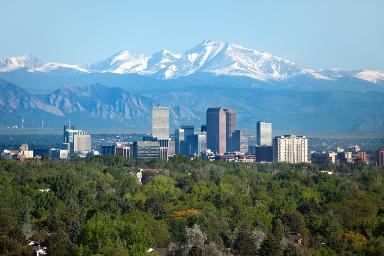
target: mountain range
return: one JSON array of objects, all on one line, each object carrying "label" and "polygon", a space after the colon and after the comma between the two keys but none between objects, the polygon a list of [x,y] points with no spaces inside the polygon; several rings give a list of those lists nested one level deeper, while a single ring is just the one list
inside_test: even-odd
[{"label": "mountain range", "polygon": [[19,56],[0,59],[0,72],[12,72],[21,70],[32,73],[66,73],[75,72],[87,74],[101,74],[105,73],[118,74],[136,74],[166,80],[176,79],[201,74],[210,74],[216,76],[224,76],[247,77],[260,81],[284,81],[299,77],[307,77],[319,80],[338,80],[344,78],[354,78],[375,84],[384,82],[384,71],[370,70],[357,70],[353,71],[334,69],[315,70],[310,68],[304,68],[286,59],[272,55],[268,53],[250,49],[234,44],[210,40],[204,40],[203,42],[187,50],[183,53],[174,53],[165,49],[148,56],[141,54],[136,54],[126,50],[117,53],[110,57],[95,63],[88,65],[65,64],[61,63],[43,61],[35,55]]},{"label": "mountain range", "polygon": [[331,69],[317,70],[300,66],[286,59],[263,52],[249,49],[233,44],[209,40],[204,41],[182,53],[173,53],[167,50],[163,50],[148,56],[124,50],[110,57],[92,64],[86,65],[67,64],[44,61],[33,55],[5,58],[0,60],[0,121],[7,126],[18,123],[22,116],[26,119],[30,118],[29,123],[40,123],[43,119],[47,126],[60,127],[69,117],[81,126],[93,128],[148,128],[150,124],[150,109],[157,104],[170,106],[174,126],[187,123],[198,125],[204,123],[204,112],[208,106],[225,106],[234,108],[238,115],[238,125],[253,130],[256,120],[271,120],[278,131],[324,134],[349,133],[382,134],[384,130],[384,115],[381,109],[384,104],[384,72],[375,70],[352,70]]}]

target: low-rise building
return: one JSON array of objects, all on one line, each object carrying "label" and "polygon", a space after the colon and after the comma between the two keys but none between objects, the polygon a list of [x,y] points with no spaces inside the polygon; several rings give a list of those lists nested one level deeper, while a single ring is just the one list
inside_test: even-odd
[{"label": "low-rise building", "polygon": [[358,152],[353,154],[352,156],[353,160],[354,161],[358,159],[361,159],[363,162],[368,163],[369,161],[369,156],[366,152],[362,151],[358,151]]},{"label": "low-rise building", "polygon": [[69,158],[69,154],[68,150],[62,149],[51,148],[50,150],[49,148],[49,159],[67,159]]},{"label": "low-rise building", "polygon": [[120,146],[116,147],[116,155],[121,156],[125,158],[131,158],[131,147],[129,146]]},{"label": "low-rise building", "polygon": [[326,164],[331,163],[335,164],[336,162],[337,153],[335,152],[327,152],[329,153],[321,152],[323,153],[316,152],[312,152],[311,155],[311,162],[315,164]]},{"label": "low-rise building", "polygon": [[273,147],[271,146],[250,146],[249,149],[249,154],[257,156],[256,157],[256,162],[261,163],[268,163],[273,162]]},{"label": "low-rise building", "polygon": [[160,157],[160,146],[158,142],[156,141],[139,141],[133,143],[133,158],[136,159],[155,159]]},{"label": "low-rise building", "polygon": [[116,155],[116,145],[102,145],[101,148],[101,155]]},{"label": "low-rise building", "polygon": [[216,155],[215,160],[219,160],[229,162],[234,162],[251,163],[255,163],[256,161],[256,157],[255,155],[241,154],[231,153],[227,153],[223,155]]},{"label": "low-rise building", "polygon": [[341,152],[337,153],[337,164],[342,164],[351,163],[353,162],[352,153],[353,152]]}]

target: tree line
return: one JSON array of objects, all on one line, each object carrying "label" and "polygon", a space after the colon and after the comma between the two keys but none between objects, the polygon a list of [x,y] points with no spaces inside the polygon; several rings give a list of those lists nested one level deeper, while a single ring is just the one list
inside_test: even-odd
[{"label": "tree line", "polygon": [[[206,161],[175,156],[168,162],[159,160],[147,161],[126,159],[116,156],[98,157],[60,161],[46,159],[25,161],[0,160],[0,255],[35,255],[28,241],[35,241],[46,246],[48,255],[157,255],[160,251],[173,255],[384,255],[384,169],[360,163],[344,165],[274,164],[247,164]],[[144,170],[140,185],[136,174],[140,169]],[[332,175],[321,171],[333,171]]]}]

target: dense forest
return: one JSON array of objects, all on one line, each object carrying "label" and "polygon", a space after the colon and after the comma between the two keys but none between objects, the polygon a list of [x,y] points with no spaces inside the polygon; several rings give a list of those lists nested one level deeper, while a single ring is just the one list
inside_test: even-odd
[{"label": "dense forest", "polygon": [[[47,247],[47,255],[157,255],[165,252],[169,255],[384,255],[384,168],[369,166],[361,162],[349,165],[271,164],[248,164],[213,162],[176,157],[167,162],[158,160],[145,162],[111,156],[65,161],[55,161],[46,159],[25,161],[0,160],[0,255],[35,255],[28,241],[36,241]],[[151,247],[154,251],[148,252]],[[137,174],[142,169],[141,175]]]}]

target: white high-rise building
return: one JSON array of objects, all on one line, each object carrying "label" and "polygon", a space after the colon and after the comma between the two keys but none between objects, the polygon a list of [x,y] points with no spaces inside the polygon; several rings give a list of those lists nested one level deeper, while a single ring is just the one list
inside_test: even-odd
[{"label": "white high-rise building", "polygon": [[304,162],[308,162],[308,140],[305,136],[287,135],[281,136],[276,136],[274,140],[273,151],[274,149],[274,161],[277,162],[300,163]]},{"label": "white high-rise building", "polygon": [[86,134],[76,134],[74,135],[73,136],[73,152],[87,152],[91,151],[91,136]]},{"label": "white high-rise building", "polygon": [[258,122],[257,123],[256,133],[257,135],[257,145],[260,146],[272,146],[272,123],[268,122],[260,121]]},{"label": "white high-rise building", "polygon": [[169,108],[167,107],[154,107],[152,110],[152,137],[159,139],[168,139],[169,137]]}]

